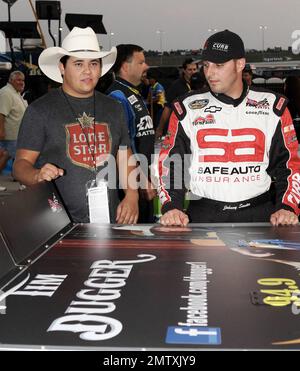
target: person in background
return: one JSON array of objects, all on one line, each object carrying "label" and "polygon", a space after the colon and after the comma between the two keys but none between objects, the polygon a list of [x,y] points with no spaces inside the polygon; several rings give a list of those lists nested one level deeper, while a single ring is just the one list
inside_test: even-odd
[{"label": "person in background", "polygon": [[207,82],[203,71],[203,67],[201,67],[199,71],[199,72],[194,73],[191,77],[191,83],[190,81],[191,90],[200,90],[206,87],[207,86]]},{"label": "person in background", "polygon": [[288,107],[292,117],[298,141],[300,144],[300,76],[290,76],[285,80],[284,91],[284,92],[288,99],[289,100]]},{"label": "person in background", "polygon": [[[151,158],[154,153],[154,141],[155,133],[152,119],[138,88],[149,67],[146,63],[143,48],[137,45],[127,44],[122,44],[117,46],[117,58],[113,69],[116,75],[116,79],[107,91],[108,95],[121,103],[125,109],[126,115],[127,128],[129,133],[132,148],[141,166],[141,181],[139,207],[139,223],[150,223],[154,221],[153,210],[153,203],[152,201],[156,194],[155,190],[151,183],[149,171],[149,167],[151,163]],[[139,161],[142,154],[147,161]]]},{"label": "person in background", "polygon": [[149,110],[154,124],[154,128],[156,129],[160,121],[160,120],[166,100],[165,95],[165,90],[163,86],[157,81],[158,75],[157,77],[158,73],[154,70],[149,70],[147,74],[148,79],[150,88],[149,89],[147,101]]},{"label": "person in background", "polygon": [[149,93],[150,85],[150,83],[147,75],[147,71],[145,71],[142,76],[140,86],[139,84],[138,89],[140,93],[144,100],[145,105],[147,106],[147,101]]},{"label": "person in background", "polygon": [[20,71],[13,71],[10,75],[7,85],[0,89],[0,145],[2,166],[0,165],[1,170],[5,167],[6,161],[10,158],[14,161],[16,154],[16,149],[18,133],[23,116],[28,105],[26,100],[23,99],[21,94],[24,92],[25,84],[25,75]]},{"label": "person in background", "polygon": [[246,64],[242,74],[243,81],[244,79],[249,87],[250,86],[252,85],[253,76],[253,72],[251,68],[250,64]]},{"label": "person in background", "polygon": [[180,78],[173,82],[167,91],[166,96],[166,103],[163,111],[161,117],[160,122],[156,130],[155,137],[157,139],[161,138],[167,131],[168,124],[171,113],[172,107],[172,102],[178,97],[186,94],[191,91],[191,79],[192,75],[198,71],[198,66],[196,62],[191,58],[187,58],[183,63],[182,68],[182,72]]}]

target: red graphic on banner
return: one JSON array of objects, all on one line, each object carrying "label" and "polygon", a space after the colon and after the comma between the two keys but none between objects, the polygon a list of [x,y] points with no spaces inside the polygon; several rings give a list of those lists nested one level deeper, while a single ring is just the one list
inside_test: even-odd
[{"label": "red graphic on banner", "polygon": [[50,207],[53,213],[58,213],[62,211],[63,209],[62,205],[59,202],[55,195],[53,193],[53,199],[50,199],[49,197],[48,202]]},{"label": "red graphic on banner", "polygon": [[99,167],[107,160],[109,155],[111,152],[111,148],[112,142],[109,128],[107,123],[96,123],[94,129],[94,125],[88,125],[83,127],[78,123],[73,123],[75,124],[66,125],[66,152],[73,164],[93,170],[94,168],[94,159],[96,162],[96,166]]}]

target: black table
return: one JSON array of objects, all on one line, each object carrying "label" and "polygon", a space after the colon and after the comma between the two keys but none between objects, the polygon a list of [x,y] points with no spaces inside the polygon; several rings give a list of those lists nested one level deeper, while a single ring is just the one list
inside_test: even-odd
[{"label": "black table", "polygon": [[[146,225],[133,226],[69,225],[65,230],[51,237],[51,242],[44,244],[32,253],[31,259],[24,255],[13,269],[6,269],[2,284],[2,298],[0,302],[0,348],[55,349],[177,350],[228,349],[300,349],[300,227],[272,227],[267,224],[213,225],[195,224],[183,229]],[[26,251],[27,242],[23,227],[23,246]],[[4,243],[9,240],[4,230]],[[7,243],[9,249],[16,248],[11,244]]]}]

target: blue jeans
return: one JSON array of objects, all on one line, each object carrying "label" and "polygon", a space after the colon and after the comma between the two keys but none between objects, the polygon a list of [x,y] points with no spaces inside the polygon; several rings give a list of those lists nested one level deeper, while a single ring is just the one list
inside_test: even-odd
[{"label": "blue jeans", "polygon": [[17,141],[9,140],[3,140],[1,141],[0,142],[0,148],[2,148],[6,150],[9,154],[9,156],[13,159],[15,159],[16,155],[16,153]]}]

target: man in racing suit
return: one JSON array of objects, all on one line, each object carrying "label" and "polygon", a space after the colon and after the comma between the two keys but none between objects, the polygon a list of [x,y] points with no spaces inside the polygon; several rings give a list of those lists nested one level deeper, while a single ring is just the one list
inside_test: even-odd
[{"label": "man in racing suit", "polygon": [[[210,36],[204,47],[203,54],[204,72],[210,88],[205,91],[191,93],[174,101],[169,131],[160,154],[159,163],[159,192],[162,208],[161,224],[166,225],[187,225],[189,221],[196,222],[260,222],[269,221],[274,225],[292,225],[298,223],[300,195],[300,162],[297,154],[298,144],[291,117],[287,108],[287,101],[285,97],[272,92],[248,86],[242,79],[242,72],[245,66],[245,53],[243,43],[239,36],[226,30]],[[187,213],[182,212],[185,193],[189,189],[191,193],[191,199]]]}]

